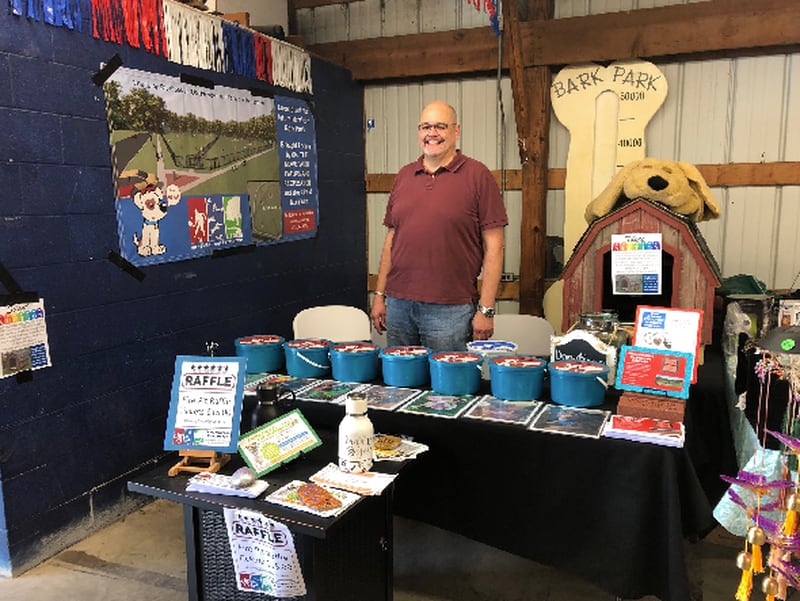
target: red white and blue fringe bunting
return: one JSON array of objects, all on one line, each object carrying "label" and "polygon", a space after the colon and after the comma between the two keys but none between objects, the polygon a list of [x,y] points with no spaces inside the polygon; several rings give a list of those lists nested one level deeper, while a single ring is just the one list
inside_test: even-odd
[{"label": "red white and blue fringe bunting", "polygon": [[500,35],[499,15],[498,4],[499,0],[466,0],[467,4],[475,7],[475,9],[479,11],[483,9],[484,12],[488,13],[490,22],[495,35]]},{"label": "red white and blue fringe bunting", "polygon": [[81,2],[90,3],[93,38],[143,49],[149,53],[163,56],[176,63],[216,72],[234,74],[263,81],[301,93],[312,94],[311,57],[300,48],[198,10],[174,0],[9,0],[9,13],[19,16],[81,31]]},{"label": "red white and blue fringe bunting", "polygon": [[9,12],[14,15],[23,16],[36,21],[42,21],[50,25],[58,27],[65,27],[71,30],[82,31],[81,12],[81,0],[9,0]]}]

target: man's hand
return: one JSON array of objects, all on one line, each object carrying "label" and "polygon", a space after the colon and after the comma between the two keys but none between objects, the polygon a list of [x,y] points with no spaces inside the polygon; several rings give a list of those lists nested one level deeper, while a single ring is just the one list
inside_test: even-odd
[{"label": "man's hand", "polygon": [[384,297],[381,295],[375,295],[372,306],[370,316],[372,324],[375,329],[379,334],[383,334],[386,330],[386,307]]},{"label": "man's hand", "polygon": [[473,340],[486,340],[490,338],[494,332],[494,322],[493,318],[486,317],[483,313],[477,310],[472,320],[473,332]]}]

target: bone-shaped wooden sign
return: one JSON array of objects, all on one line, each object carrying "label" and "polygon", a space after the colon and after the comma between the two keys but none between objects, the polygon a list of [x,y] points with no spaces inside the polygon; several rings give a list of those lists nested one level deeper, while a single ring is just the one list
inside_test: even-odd
[{"label": "bone-shaped wooden sign", "polygon": [[557,74],[551,85],[551,102],[557,117],[570,133],[565,186],[565,214],[564,237],[565,260],[570,256],[576,243],[586,228],[584,210],[591,200],[604,189],[619,169],[629,162],[645,158],[645,128],[665,100],[668,86],[663,74],[653,63],[638,61],[617,61],[605,67],[593,63],[566,67]]},{"label": "bone-shaped wooden sign", "polygon": [[[645,158],[645,128],[666,98],[668,87],[666,78],[656,66],[646,61],[632,60],[614,62],[605,67],[594,63],[589,63],[565,67],[555,76],[551,85],[551,104],[558,119],[570,132],[565,184],[564,262],[570,257],[577,243],[587,226],[584,217],[585,208],[608,184],[619,169],[629,162]],[[547,291],[544,301],[545,315],[558,331],[561,323],[563,282],[559,281]]]}]

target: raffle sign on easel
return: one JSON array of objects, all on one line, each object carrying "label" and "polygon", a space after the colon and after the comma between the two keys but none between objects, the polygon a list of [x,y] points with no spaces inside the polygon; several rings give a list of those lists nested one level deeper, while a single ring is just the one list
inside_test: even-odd
[{"label": "raffle sign on easel", "polygon": [[170,405],[163,449],[184,451],[189,450],[235,452],[238,440],[239,420],[241,412],[246,357],[234,357],[177,356]]},{"label": "raffle sign on easel", "polygon": [[21,372],[34,370],[51,366],[43,298],[35,302],[29,302],[0,306],[0,377],[5,378]]},{"label": "raffle sign on easel", "polygon": [[275,598],[302,597],[306,595],[306,588],[291,533],[285,525],[270,519],[261,513],[239,509],[225,508],[224,513],[237,583],[238,590],[270,595]]}]

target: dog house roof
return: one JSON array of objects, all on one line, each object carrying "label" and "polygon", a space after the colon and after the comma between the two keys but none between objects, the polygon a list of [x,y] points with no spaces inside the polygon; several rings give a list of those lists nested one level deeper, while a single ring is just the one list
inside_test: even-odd
[{"label": "dog house roof", "polygon": [[699,252],[718,282],[722,279],[720,267],[693,219],[673,211],[664,205],[646,198],[640,197],[615,207],[612,211],[592,221],[577,242],[561,273],[562,279],[568,276],[574,269],[576,264],[582,258],[579,250],[588,241],[593,239],[603,228],[640,208],[649,211],[655,210],[659,212],[677,227],[685,232],[694,242]]}]

